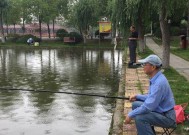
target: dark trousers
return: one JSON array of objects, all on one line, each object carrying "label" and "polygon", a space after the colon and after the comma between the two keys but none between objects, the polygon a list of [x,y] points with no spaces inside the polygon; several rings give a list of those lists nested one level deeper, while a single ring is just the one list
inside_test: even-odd
[{"label": "dark trousers", "polygon": [[137,42],[135,41],[129,41],[129,49],[130,59],[130,63],[136,63],[136,54]]}]

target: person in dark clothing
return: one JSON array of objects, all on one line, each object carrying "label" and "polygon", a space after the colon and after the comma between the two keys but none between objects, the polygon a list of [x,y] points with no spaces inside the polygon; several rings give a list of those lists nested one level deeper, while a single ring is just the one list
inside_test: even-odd
[{"label": "person in dark clothing", "polygon": [[129,48],[130,60],[129,65],[134,65],[132,64],[136,63],[136,53],[137,43],[138,37],[138,33],[135,28],[135,26],[131,26],[130,28],[131,34],[129,38],[128,37],[129,43]]}]

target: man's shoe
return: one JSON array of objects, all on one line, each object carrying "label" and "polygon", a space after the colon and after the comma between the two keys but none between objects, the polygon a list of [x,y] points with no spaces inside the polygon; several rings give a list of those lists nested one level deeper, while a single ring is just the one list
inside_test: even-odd
[{"label": "man's shoe", "polygon": [[141,67],[141,64],[135,63],[131,63],[133,64],[128,64],[128,68],[136,68]]}]

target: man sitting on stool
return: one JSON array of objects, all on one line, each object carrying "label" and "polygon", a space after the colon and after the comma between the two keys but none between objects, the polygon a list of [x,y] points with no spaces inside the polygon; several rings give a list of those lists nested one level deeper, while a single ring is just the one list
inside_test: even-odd
[{"label": "man sitting on stool", "polygon": [[131,122],[131,118],[135,120],[136,127],[137,129],[138,135],[155,135],[153,128],[153,126],[157,126],[167,128],[172,128],[176,127],[176,117],[174,109],[175,103],[174,99],[173,94],[168,81],[161,71],[162,62],[160,58],[156,55],[151,55],[146,58],[138,61],[139,62],[143,64],[143,69],[146,75],[147,74],[150,78],[150,82],[149,80],[150,85],[148,90],[148,94],[142,95],[141,94],[135,95],[130,97],[130,101],[132,101],[132,111],[128,113],[127,117],[126,115],[125,123],[128,124]]}]

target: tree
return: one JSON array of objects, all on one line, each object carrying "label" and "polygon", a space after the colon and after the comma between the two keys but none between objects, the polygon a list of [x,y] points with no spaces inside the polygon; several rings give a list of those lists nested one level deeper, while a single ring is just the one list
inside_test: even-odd
[{"label": "tree", "polygon": [[[65,18],[66,20],[68,17],[68,12],[69,14],[68,10],[68,6],[69,2],[73,1],[71,0],[58,0],[56,7],[57,12],[57,16],[55,17],[60,17],[61,16]],[[55,18],[53,18],[52,22],[53,20],[53,33],[55,36],[54,28]]]},{"label": "tree", "polygon": [[114,39],[116,35],[116,31],[121,31],[119,32],[123,33],[124,36],[126,36],[126,32],[128,28],[128,21],[126,15],[127,17],[126,13],[127,15],[127,8],[126,1],[124,0],[111,0],[113,1],[109,2],[108,10],[111,16],[112,25],[113,35]]},{"label": "tree", "polygon": [[7,11],[6,15],[7,13],[6,19],[7,25],[9,24],[13,24],[14,26],[14,34],[16,34],[16,32],[15,25],[19,23],[20,23],[21,19],[20,21],[21,15],[20,16],[21,12],[20,9],[21,5],[21,1],[19,0],[10,0],[9,3],[10,1],[8,8],[7,7]]},{"label": "tree", "polygon": [[37,17],[39,24],[39,30],[40,40],[42,40],[42,23],[44,20],[44,15],[46,10],[45,10],[47,7],[47,2],[46,2],[42,0],[32,0],[31,3],[31,11],[33,16]]},{"label": "tree", "polygon": [[163,1],[160,4],[160,11],[159,15],[160,25],[162,36],[163,54],[163,64],[164,68],[168,68],[169,67],[170,59],[170,35],[168,23],[167,14],[168,11],[166,10],[168,10],[166,6],[168,4],[165,0],[161,0]]},{"label": "tree", "polygon": [[1,0],[0,3],[0,25],[1,35],[2,43],[6,43],[5,42],[4,30],[3,25],[3,19],[4,11],[7,7],[8,5],[8,1],[6,0]]},{"label": "tree", "polygon": [[142,52],[144,52],[144,45],[145,47],[144,38],[145,30],[147,29],[145,29],[150,23],[150,18],[151,14],[149,14],[151,9],[151,0],[134,0],[136,1],[131,0],[127,0],[126,4],[127,4],[128,9],[127,13],[128,19],[132,20],[131,21],[131,24],[135,24],[138,28],[139,38],[139,50]]},{"label": "tree", "polygon": [[85,44],[86,42],[87,35],[88,33],[89,25],[93,23],[94,20],[95,22],[94,18],[96,18],[95,15],[95,2],[96,4],[95,0],[82,0],[78,1],[74,6],[73,9],[74,17],[73,15],[76,25],[83,36],[84,42]]},{"label": "tree", "polygon": [[[54,23],[55,18],[60,15],[63,11],[67,11],[63,9],[59,9],[57,8],[64,6],[62,5],[60,4],[66,4],[64,5],[65,9],[67,9],[67,4],[68,0],[52,0],[54,1],[50,0],[32,0],[34,1],[30,1],[31,5],[31,9],[32,15],[36,16],[38,18],[39,24],[39,31],[40,39],[42,39],[42,22],[48,23],[47,24],[49,36],[50,39],[50,30],[49,25],[51,22],[52,21]],[[54,26],[53,24],[53,28],[54,30]]]},{"label": "tree", "polygon": [[178,0],[156,0],[158,1],[154,1],[153,5],[155,5],[157,10],[157,12],[159,15],[160,26],[162,35],[162,40],[163,58],[163,67],[165,68],[169,68],[170,62],[170,31],[169,26],[170,24],[168,22],[169,18],[172,14],[176,13],[178,7],[183,6],[184,2],[186,5],[186,1],[184,0],[176,1]]},{"label": "tree", "polygon": [[54,20],[55,20],[57,16],[61,15],[65,15],[66,17],[65,13],[67,12],[67,8],[68,0],[46,0],[46,2],[44,3],[46,3],[43,7],[44,12],[43,17],[43,21],[47,23],[48,31],[49,35],[49,39],[51,37],[50,32],[50,30],[49,25],[52,20],[53,24],[53,35],[54,33]]},{"label": "tree", "polygon": [[31,11],[32,5],[31,0],[21,0],[21,14],[20,12],[22,20],[22,25],[23,35],[25,32],[25,23],[27,22],[31,23],[32,19],[31,14],[32,16],[32,9]]},{"label": "tree", "polygon": [[[187,36],[189,39],[189,0],[187,5],[188,13],[188,21],[187,32]],[[189,42],[189,41],[188,40],[188,42]]]}]

